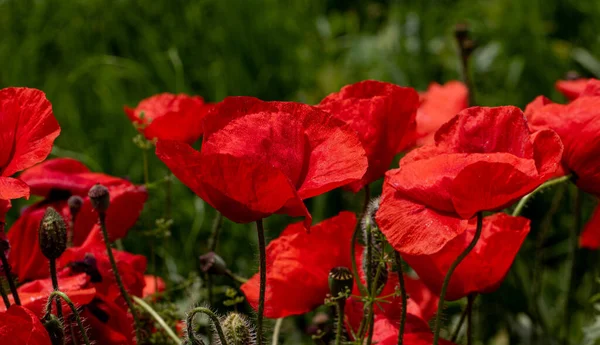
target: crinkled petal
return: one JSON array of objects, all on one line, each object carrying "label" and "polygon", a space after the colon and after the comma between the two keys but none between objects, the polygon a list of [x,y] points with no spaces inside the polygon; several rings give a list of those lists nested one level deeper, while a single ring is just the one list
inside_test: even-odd
[{"label": "crinkled petal", "polygon": [[556,82],[555,86],[558,91],[564,95],[567,99],[572,100],[578,98],[579,96],[585,89],[589,80],[590,79],[586,79],[582,78],[581,79],[571,80],[560,80]]},{"label": "crinkled petal", "polygon": [[0,199],[7,200],[19,198],[24,197],[28,199],[30,194],[30,189],[28,185],[21,180],[13,178],[0,176]]}]

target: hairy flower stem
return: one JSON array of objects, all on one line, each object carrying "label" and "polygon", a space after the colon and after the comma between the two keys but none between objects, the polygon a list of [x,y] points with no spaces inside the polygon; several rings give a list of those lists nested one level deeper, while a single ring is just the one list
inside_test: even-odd
[{"label": "hairy flower stem", "polygon": [[344,322],[345,304],[346,300],[345,298],[341,298],[336,301],[337,323],[336,332],[335,345],[341,345],[342,343],[343,327]]},{"label": "hairy flower stem", "polygon": [[1,295],[5,306],[7,310],[11,306],[10,301],[3,286],[3,283],[1,277],[0,278],[0,295]]},{"label": "hairy flower stem", "polygon": [[541,185],[536,189],[530,193],[521,198],[518,203],[513,212],[512,211],[512,216],[519,216],[527,202],[533,195],[542,190],[560,183],[568,181],[572,178],[572,175],[567,175],[559,178],[553,179],[546,182]]},{"label": "hairy flower stem", "polygon": [[77,309],[67,295],[60,291],[54,290],[49,296],[46,306],[46,313],[44,318],[50,317],[53,301],[56,298],[58,304],[60,303],[59,299],[63,299],[67,304],[70,308],[74,316],[79,328],[85,344],[90,345],[91,344],[86,332],[86,330],[82,323],[80,316]]},{"label": "hairy flower stem", "polygon": [[466,307],[461,314],[459,321],[454,331],[450,340],[454,343],[458,340],[458,337],[462,328],[462,326],[467,316],[468,311]]},{"label": "hairy flower stem", "polygon": [[260,258],[259,266],[260,276],[260,285],[259,302],[257,320],[257,345],[263,345],[263,325],[264,309],[266,286],[266,244],[264,232],[264,228],[262,219],[256,221],[257,230],[258,236],[259,254]]},{"label": "hairy flower stem", "polygon": [[[54,259],[50,259],[49,262],[51,279],[54,292],[59,290],[57,273],[56,266],[56,260]],[[56,300],[56,305],[57,315],[59,319],[62,319],[63,315],[62,314],[62,306],[59,299]]]},{"label": "hairy flower stem", "polygon": [[435,321],[434,334],[433,345],[438,345],[439,341],[441,326],[441,315],[443,312],[444,305],[447,287],[448,287],[451,277],[454,271],[457,267],[472,250],[477,243],[481,235],[483,224],[483,216],[482,212],[478,212],[476,218],[477,216],[477,225],[476,229],[475,234],[471,242],[468,246],[456,259],[450,266],[445,276],[441,289],[440,298],[438,304],[438,308]]},{"label": "hairy flower stem", "polygon": [[203,313],[207,315],[212,321],[220,339],[221,345],[226,345],[228,344],[222,329],[220,322],[218,318],[210,309],[202,307],[198,307],[193,309],[189,312],[187,317],[186,322],[188,337],[194,335],[193,319],[197,313]]},{"label": "hairy flower stem", "polygon": [[116,281],[122,295],[132,315],[134,321],[136,336],[138,342],[141,340],[139,332],[139,320],[133,304],[129,295],[125,288],[121,277],[111,248],[105,221],[106,214],[103,212],[99,212],[99,220],[104,241],[111,266]]},{"label": "hairy flower stem", "polygon": [[472,341],[473,337],[472,333],[473,323],[472,316],[474,300],[475,300],[476,294],[473,293],[468,295],[467,300],[468,298],[467,306],[466,311],[467,309],[467,345],[472,345]]},{"label": "hairy flower stem", "polygon": [[0,260],[2,264],[3,269],[4,269],[5,276],[8,282],[10,290],[13,296],[15,304],[20,305],[21,305],[21,303],[15,283],[12,277],[12,275],[10,265],[3,249],[4,248],[0,248]]},{"label": "hairy flower stem", "polygon": [[150,314],[163,329],[167,334],[176,344],[180,344],[180,339],[175,333],[167,324],[161,316],[148,304],[142,299],[136,296],[132,296],[134,301]]},{"label": "hairy flower stem", "polygon": [[276,321],[273,333],[272,344],[273,345],[277,345],[279,341],[279,336],[281,329],[282,324],[283,322],[283,318],[280,318],[276,320]]},{"label": "hairy flower stem", "polygon": [[402,345],[406,319],[407,315],[407,305],[408,295],[407,297],[405,282],[403,274],[402,261],[400,254],[394,250],[394,258],[395,264],[397,268],[397,273],[399,281],[402,303],[401,316],[399,330],[398,341],[398,345]]},{"label": "hairy flower stem", "polygon": [[[366,296],[368,293],[367,289],[364,285],[359,277],[357,265],[356,261],[355,248],[358,236],[361,229],[361,225],[358,221],[352,238],[351,245],[351,256],[352,272],[356,282],[359,290],[362,296]],[[362,209],[362,216],[364,217],[369,203],[370,197],[370,185],[366,184],[364,188],[364,199]]]},{"label": "hairy flower stem", "polygon": [[368,305],[367,324],[368,333],[366,341],[366,345],[371,345],[373,336],[374,328],[374,315],[375,299],[377,296],[378,285],[377,284],[380,278],[380,276],[385,265],[379,264],[376,273],[375,278],[371,285],[370,296],[371,300]]},{"label": "hairy flower stem", "polygon": [[[217,211],[217,214],[213,222],[212,226],[211,235],[209,239],[209,252],[215,252],[217,247],[219,236],[220,231],[223,221],[223,217],[221,213]],[[211,274],[207,274],[207,280],[208,298],[209,304],[212,304],[213,296],[213,280]]]}]

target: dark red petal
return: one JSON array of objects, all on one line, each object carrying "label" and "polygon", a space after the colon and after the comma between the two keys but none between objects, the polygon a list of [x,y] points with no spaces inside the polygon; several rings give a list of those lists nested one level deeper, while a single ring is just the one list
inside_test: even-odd
[{"label": "dark red petal", "polygon": [[589,79],[585,79],[581,79],[571,80],[560,80],[556,82],[555,86],[558,91],[564,95],[567,99],[572,100],[577,99],[584,90],[588,83]]},{"label": "dark red petal", "polygon": [[590,219],[585,226],[583,231],[580,237],[579,242],[580,247],[594,250],[600,248],[600,205],[594,211]]},{"label": "dark red petal", "polygon": [[554,103],[549,99],[544,96],[538,96],[531,102],[526,106],[524,113],[525,117],[529,120],[531,119],[534,113],[535,112],[544,107],[546,105]]},{"label": "dark red petal", "polygon": [[19,198],[24,197],[28,199],[30,194],[30,190],[28,185],[19,179],[12,178],[8,177],[4,177],[0,176],[0,199],[7,200]]},{"label": "dark red petal", "polygon": [[46,330],[39,320],[39,317],[26,308],[21,306],[14,305],[6,312],[0,312],[0,337],[3,345],[51,345],[51,341]]},{"label": "dark red petal", "polygon": [[96,308],[107,317],[107,320],[102,320],[96,317],[96,315],[88,309],[84,310],[82,316],[88,329],[88,337],[97,344],[116,345],[136,345],[134,325],[132,316],[128,313],[127,309],[104,298],[97,298],[94,302]]},{"label": "dark red petal", "polygon": [[[471,293],[486,293],[494,291],[501,283],[509,269],[520,247],[529,231],[529,220],[522,217],[512,217],[503,213],[499,213],[485,218],[481,237],[473,250],[459,265],[452,276],[447,291],[446,299],[455,300],[466,296]],[[475,233],[475,222],[473,218],[469,223],[468,230],[452,240],[435,252],[425,255],[403,255],[403,259],[416,271],[419,276],[435,293],[439,293],[448,268],[470,243]],[[436,228],[429,231],[435,232]]]},{"label": "dark red petal", "polygon": [[42,91],[29,88],[7,88],[0,90],[0,145],[2,149],[0,153],[0,176],[10,176],[17,172],[30,167],[44,160],[50,152],[54,141],[60,132],[60,127],[52,112],[52,106]]},{"label": "dark red petal", "polygon": [[[277,318],[302,314],[307,312],[322,304],[329,291],[328,282],[328,274],[331,269],[338,266],[350,267],[350,244],[356,221],[355,215],[350,212],[342,212],[337,216],[326,220],[312,227],[310,233],[305,232],[302,222],[289,225],[278,238],[270,242],[267,248],[267,283],[265,311],[265,316],[269,318]],[[258,304],[260,274],[256,274],[248,281],[241,288],[251,306],[256,309]]]}]

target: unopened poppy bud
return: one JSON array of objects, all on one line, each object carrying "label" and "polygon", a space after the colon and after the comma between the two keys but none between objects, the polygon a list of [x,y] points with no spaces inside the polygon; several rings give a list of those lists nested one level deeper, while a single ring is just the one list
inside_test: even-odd
[{"label": "unopened poppy bud", "polygon": [[83,200],[80,196],[74,195],[68,198],[68,204],[72,219],[73,218],[75,218],[79,212],[82,206],[84,201]]},{"label": "unopened poppy bud", "polygon": [[90,198],[93,208],[99,213],[105,213],[109,207],[110,201],[110,197],[108,188],[100,184],[96,184],[89,190],[88,195]]},{"label": "unopened poppy bud", "polygon": [[38,231],[40,248],[43,254],[47,259],[52,260],[57,259],[67,249],[67,234],[66,225],[60,214],[52,207],[48,207],[45,212]]},{"label": "unopened poppy bud", "polygon": [[59,318],[52,314],[51,313],[48,317],[43,319],[42,322],[49,336],[52,345],[64,345],[65,336],[63,327],[62,323]]},{"label": "unopened poppy bud", "polygon": [[328,281],[331,295],[334,297],[337,297],[341,294],[345,294],[352,290],[353,282],[353,276],[351,271],[346,267],[336,267],[330,270]]},{"label": "unopened poppy bud", "polygon": [[201,272],[216,275],[226,275],[228,271],[227,266],[224,260],[220,256],[213,252],[208,253],[204,254],[199,257],[200,266]]},{"label": "unopened poppy bud", "polygon": [[[256,343],[255,332],[252,325],[245,316],[234,312],[227,315],[227,317],[221,322],[224,335],[228,345],[255,345]],[[221,345],[218,336],[214,343]]]},{"label": "unopened poppy bud", "polygon": [[455,27],[454,33],[456,38],[460,45],[461,43],[469,37],[469,28],[467,24],[465,23],[457,23]]}]

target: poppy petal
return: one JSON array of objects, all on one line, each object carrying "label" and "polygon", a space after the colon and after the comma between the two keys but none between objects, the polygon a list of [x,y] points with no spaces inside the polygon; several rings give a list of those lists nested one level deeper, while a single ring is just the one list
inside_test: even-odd
[{"label": "poppy petal", "polygon": [[12,178],[8,177],[4,177],[0,176],[0,199],[8,200],[13,199],[24,197],[28,199],[30,194],[30,189],[28,185],[19,179]]},{"label": "poppy petal", "polygon": [[0,313],[0,339],[3,339],[3,345],[52,345],[47,331],[41,323],[38,316],[26,308],[18,305],[14,305],[6,312]]}]

